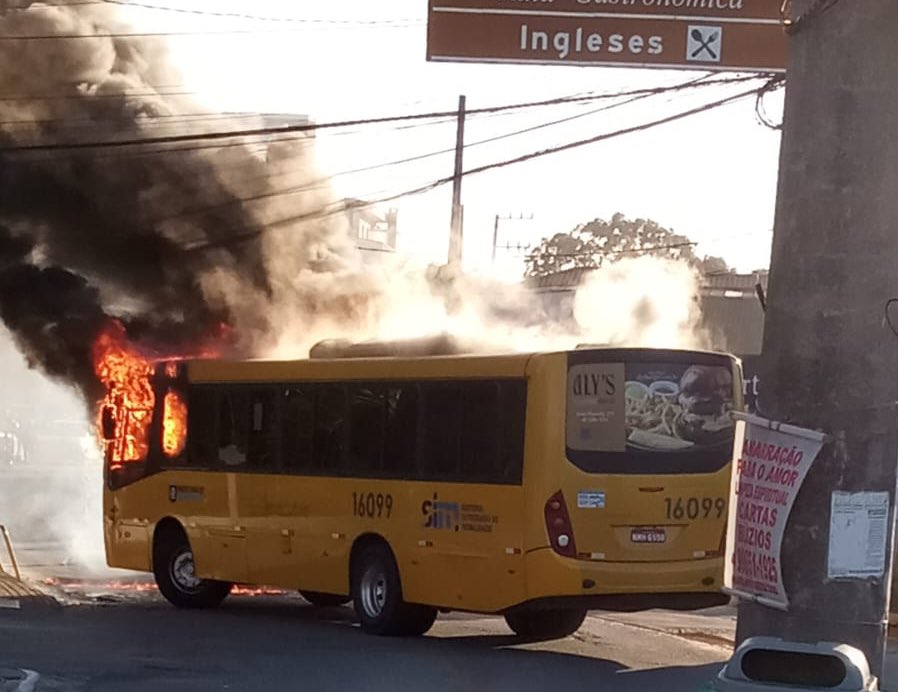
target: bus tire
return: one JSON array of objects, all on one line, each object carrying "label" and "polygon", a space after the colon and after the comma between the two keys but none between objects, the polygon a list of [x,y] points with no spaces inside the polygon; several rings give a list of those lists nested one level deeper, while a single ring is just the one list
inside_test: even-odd
[{"label": "bus tire", "polygon": [[373,543],[363,548],[353,562],[351,579],[354,607],[362,629],[367,633],[384,636],[419,636],[429,629],[436,617],[436,609],[404,602],[399,571],[391,552],[384,543]]},{"label": "bus tire", "polygon": [[546,640],[563,638],[572,634],[578,630],[585,619],[587,613],[586,609],[566,609],[562,610],[532,611],[513,611],[505,614],[506,624],[519,636],[527,638]]},{"label": "bus tire", "polygon": [[299,594],[312,605],[318,607],[336,607],[345,605],[351,601],[351,597],[343,595],[319,592],[299,590]]},{"label": "bus tire", "polygon": [[437,617],[437,609],[432,607],[416,604],[405,604],[406,611],[404,624],[401,634],[405,636],[421,636],[431,629]]},{"label": "bus tire", "polygon": [[167,535],[157,541],[154,549],[153,570],[156,583],[159,590],[168,601],[179,608],[211,608],[219,605],[231,591],[232,583],[196,578],[192,549],[186,536]]}]

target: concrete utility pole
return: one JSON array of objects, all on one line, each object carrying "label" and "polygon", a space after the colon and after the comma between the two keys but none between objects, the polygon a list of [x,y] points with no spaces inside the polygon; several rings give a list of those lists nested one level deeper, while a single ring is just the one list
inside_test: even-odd
[{"label": "concrete utility pole", "polygon": [[[782,556],[784,582],[791,602],[788,613],[749,603],[739,605],[737,639],[766,634],[804,642],[830,641],[855,645],[867,655],[873,674],[882,677],[891,575],[896,477],[896,399],[898,395],[898,340],[883,323],[884,303],[898,292],[898,84],[894,69],[898,62],[898,2],[891,0],[792,1],[793,28],[775,228],[762,361],[762,412],[765,417],[831,433],[836,441],[824,446],[798,495],[785,534]],[[832,491],[888,491],[891,497],[886,542],[886,574],[879,580],[829,580],[827,571]]]},{"label": "concrete utility pole", "polygon": [[450,265],[461,265],[462,259],[463,231],[463,211],[461,201],[461,193],[463,169],[464,134],[466,115],[466,95],[460,95],[458,105],[457,135],[453,184],[452,210],[450,232],[449,253],[448,260]]}]

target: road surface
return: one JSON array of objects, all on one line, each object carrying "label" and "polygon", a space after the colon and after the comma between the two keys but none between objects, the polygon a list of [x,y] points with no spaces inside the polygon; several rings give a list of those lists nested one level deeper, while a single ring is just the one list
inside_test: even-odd
[{"label": "road surface", "polygon": [[651,623],[630,623],[625,616],[592,614],[577,635],[553,642],[528,643],[514,637],[501,618],[456,614],[441,615],[431,632],[421,639],[388,639],[362,634],[349,607],[321,609],[310,606],[296,594],[280,592],[231,596],[219,610],[181,611],[168,606],[145,576],[121,572],[108,575],[92,574],[66,560],[53,544],[22,544],[17,552],[32,583],[58,596],[63,608],[0,607],[0,667],[33,669],[42,675],[36,691],[134,692],[230,690],[333,690],[400,691],[572,689],[624,692],[682,690],[699,692],[715,675],[731,652],[725,636],[703,637],[694,626],[683,637],[653,628]]}]

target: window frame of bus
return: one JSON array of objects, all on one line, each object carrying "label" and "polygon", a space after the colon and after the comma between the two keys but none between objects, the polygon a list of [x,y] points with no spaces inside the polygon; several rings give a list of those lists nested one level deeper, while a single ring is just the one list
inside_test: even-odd
[{"label": "window frame of bus", "polygon": [[[655,451],[631,450],[620,452],[588,451],[571,448],[568,443],[566,426],[568,400],[565,396],[565,414],[561,421],[563,432],[566,459],[580,470],[592,474],[651,475],[692,475],[716,473],[732,462],[734,437],[723,443],[698,450],[659,450]],[[584,349],[569,352],[565,372],[565,388],[568,373],[573,366],[600,363],[640,363],[656,363],[660,365],[703,365],[723,367],[730,373],[734,373],[735,358],[726,354],[696,351],[653,349]],[[736,383],[734,376],[733,402],[735,407],[739,402],[736,390],[737,386],[741,389],[741,382]]]},{"label": "window frame of bus", "polygon": [[[290,381],[271,383],[196,383],[190,385],[188,396],[188,435],[186,460],[170,459],[167,468],[186,468],[244,473],[270,473],[289,475],[515,485],[522,484],[528,393],[527,380],[523,378],[446,378],[422,380]],[[422,453],[427,434],[424,425],[426,388],[452,386],[463,388],[467,383],[496,387],[496,450],[493,468],[486,473],[462,477],[461,441],[454,473],[439,473]],[[227,466],[212,456],[213,463],[201,463],[196,448],[199,441],[192,424],[197,409],[189,404],[197,392],[212,394],[217,412],[222,393],[241,389],[269,389],[275,392],[273,447],[273,463],[267,468],[256,467],[249,458],[247,465]],[[378,391],[382,404],[379,463],[373,468],[351,464],[353,440],[353,393],[361,390]],[[387,395],[394,390],[414,391],[414,439],[412,453],[414,468],[384,469],[388,443]],[[339,434],[340,458],[335,466],[326,468],[317,452],[319,404],[324,389],[339,388],[343,393],[345,424]],[[286,453],[288,417],[287,398],[290,392],[305,390],[312,400],[311,440],[305,439],[310,451],[306,464],[287,464]],[[204,436],[213,440],[212,450],[220,441],[220,415],[214,415],[213,429]]]}]

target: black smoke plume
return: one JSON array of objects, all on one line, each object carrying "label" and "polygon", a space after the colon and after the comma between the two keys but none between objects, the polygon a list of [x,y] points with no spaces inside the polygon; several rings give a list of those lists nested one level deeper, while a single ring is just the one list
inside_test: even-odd
[{"label": "black smoke plume", "polygon": [[[174,118],[186,105],[165,86],[176,82],[159,44],[142,38],[113,38],[123,30],[106,8],[6,3],[0,24],[0,100],[0,316],[31,363],[53,377],[76,384],[90,401],[98,394],[91,361],[91,347],[99,332],[114,318],[126,326],[129,337],[154,350],[175,351],[240,322],[242,338],[268,331],[267,310],[257,308],[273,296],[261,241],[228,242],[258,229],[272,214],[251,201],[269,198],[271,169],[257,150],[235,139],[220,144],[145,145],[116,149],[15,150],[23,145],[138,138],[185,131],[184,119]],[[237,129],[235,122],[217,120],[213,129]],[[16,35],[52,37],[39,40],[15,40]]]}]

